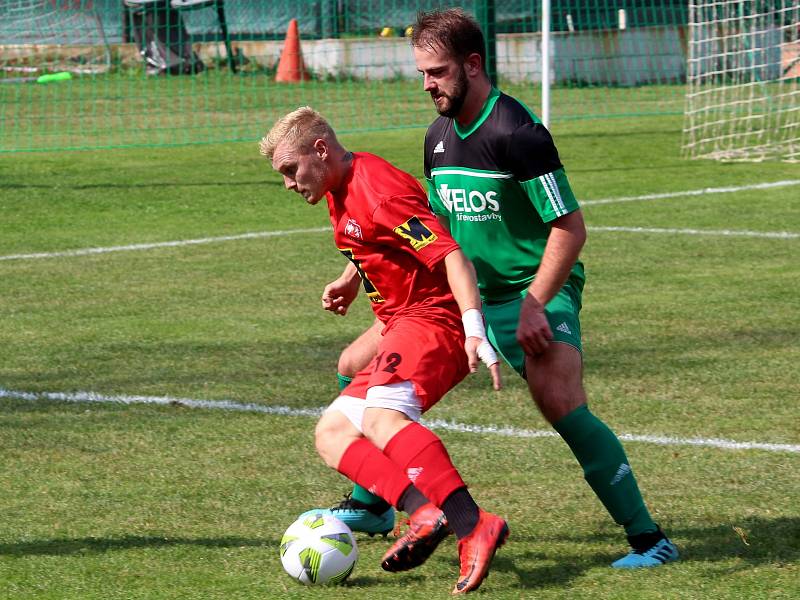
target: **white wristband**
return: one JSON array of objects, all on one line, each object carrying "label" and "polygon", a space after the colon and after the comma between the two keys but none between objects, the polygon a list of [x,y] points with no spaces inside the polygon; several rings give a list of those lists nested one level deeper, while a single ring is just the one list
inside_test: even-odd
[{"label": "white wristband", "polygon": [[462,320],[466,337],[476,337],[482,339],[486,338],[485,328],[481,311],[473,308],[474,309],[469,309],[462,314]]},{"label": "white wristband", "polygon": [[499,361],[496,353],[490,342],[486,339],[484,339],[479,346],[477,350],[478,357],[488,368]]}]

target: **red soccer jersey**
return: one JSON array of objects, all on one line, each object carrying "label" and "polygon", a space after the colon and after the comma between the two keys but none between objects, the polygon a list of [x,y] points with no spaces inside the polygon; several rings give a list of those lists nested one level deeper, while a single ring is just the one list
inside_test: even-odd
[{"label": "red soccer jersey", "polygon": [[398,169],[380,157],[367,153],[354,153],[351,170],[341,190],[326,195],[337,248],[357,267],[376,316],[385,323],[397,315],[447,316],[448,321],[461,316],[450,289],[441,260],[459,246],[441,226],[430,210],[426,194],[414,177]]}]

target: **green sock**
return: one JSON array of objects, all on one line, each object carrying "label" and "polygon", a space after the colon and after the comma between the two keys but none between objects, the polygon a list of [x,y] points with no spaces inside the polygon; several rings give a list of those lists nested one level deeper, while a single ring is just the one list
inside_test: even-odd
[{"label": "green sock", "polygon": [[350,377],[345,376],[337,372],[338,386],[339,384],[339,391],[342,391],[352,380],[352,378]]},{"label": "green sock", "polygon": [[[384,502],[382,498],[371,493],[361,486],[355,483],[352,494],[353,499],[369,505]],[[352,381],[352,378],[343,375],[337,372],[337,377],[340,392]]]},{"label": "green sock", "polygon": [[616,523],[624,527],[627,535],[631,536],[658,530],[645,505],[625,452],[616,435],[599,419],[591,413],[586,405],[582,405],[552,425],[567,443],[583,469],[585,478]]},{"label": "green sock", "polygon": [[[384,512],[392,507],[387,502],[380,497],[373,494],[358,484],[354,484],[352,495],[352,498],[361,502],[367,505],[381,505],[383,509],[381,512]],[[376,508],[372,508],[371,511],[381,510]]]}]

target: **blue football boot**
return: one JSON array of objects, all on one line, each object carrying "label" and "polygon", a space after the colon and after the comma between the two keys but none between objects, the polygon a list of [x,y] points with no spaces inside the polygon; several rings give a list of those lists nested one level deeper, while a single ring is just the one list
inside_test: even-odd
[{"label": "blue football boot", "polygon": [[631,552],[625,556],[612,563],[612,568],[630,569],[661,566],[667,563],[677,561],[679,557],[679,553],[675,544],[669,540],[659,527],[656,532],[650,532],[634,536],[628,536],[628,540],[632,548]]},{"label": "blue football boot", "polygon": [[320,512],[332,515],[344,522],[352,531],[366,533],[371,537],[378,533],[385,537],[393,530],[395,523],[395,512],[393,507],[384,501],[376,504],[365,504],[352,498],[349,492],[340,503],[328,509],[313,509],[305,512],[301,516],[312,514]]}]

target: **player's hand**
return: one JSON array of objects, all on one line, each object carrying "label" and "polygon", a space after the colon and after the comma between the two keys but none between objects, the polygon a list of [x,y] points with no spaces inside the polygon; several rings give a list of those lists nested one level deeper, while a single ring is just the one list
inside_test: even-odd
[{"label": "player's hand", "polygon": [[516,336],[519,343],[527,355],[534,356],[543,353],[548,347],[553,336],[542,305],[529,293],[522,302]]},{"label": "player's hand", "polygon": [[477,372],[479,361],[484,363],[489,369],[492,379],[494,390],[500,390],[502,386],[500,371],[499,361],[495,351],[487,339],[471,336],[466,339],[465,345],[465,349],[468,359],[468,365],[471,373]]},{"label": "player's hand", "polygon": [[353,280],[340,278],[326,285],[323,291],[321,300],[323,309],[333,312],[335,314],[342,316],[346,315],[348,308],[358,295],[359,279]]}]

